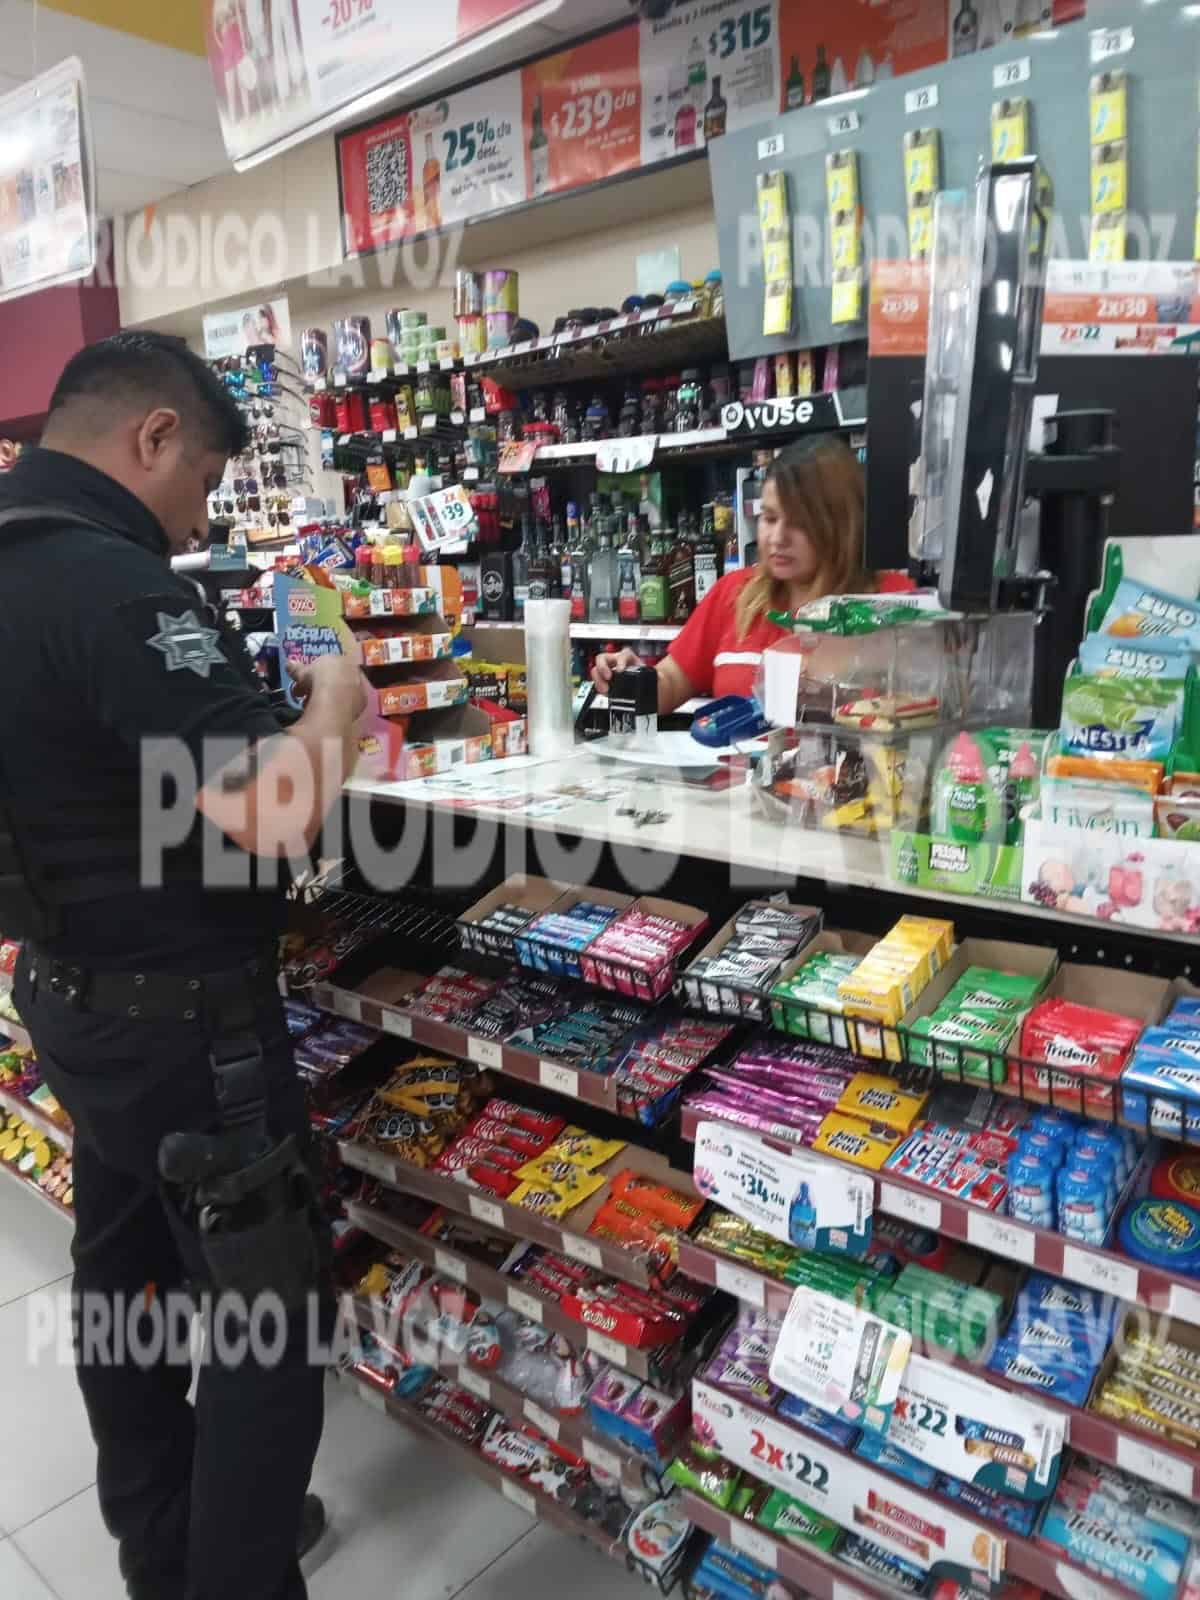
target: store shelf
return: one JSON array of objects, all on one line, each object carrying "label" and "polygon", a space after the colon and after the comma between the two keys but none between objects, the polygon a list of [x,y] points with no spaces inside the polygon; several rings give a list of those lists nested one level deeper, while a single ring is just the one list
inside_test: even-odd
[{"label": "store shelf", "polygon": [[[996,1256],[1076,1282],[1116,1298],[1200,1326],[1200,1281],[1144,1265],[1112,1250],[1091,1247],[1009,1217],[1002,1217],[892,1172],[871,1174],[864,1168],[803,1148],[804,1158],[873,1179],[877,1211],[973,1246]],[[682,1247],[689,1264],[681,1268],[700,1282],[716,1283],[715,1266],[723,1258],[685,1241]],[[702,1117],[685,1107],[682,1126],[684,1139],[693,1139],[699,1121],[722,1120],[707,1113]],[[784,1153],[803,1147],[758,1134],[766,1146]]]},{"label": "store shelf", "polygon": [[[988,1369],[953,1356],[932,1345],[920,1353],[983,1380],[992,1387],[1010,1392],[1028,1404],[1037,1404],[1065,1419],[1068,1442],[1078,1449],[1189,1499],[1200,1498],[1200,1456],[1196,1451],[1096,1413],[1056,1401]],[[757,1308],[764,1308],[775,1318],[785,1317],[796,1288],[741,1262],[688,1240],[680,1242],[679,1271],[693,1280],[716,1287]]]},{"label": "store shelf", "polygon": [[[343,1163],[401,1192],[410,1193],[511,1236],[537,1244],[643,1288],[652,1287],[655,1281],[650,1257],[625,1250],[604,1239],[595,1238],[475,1189],[448,1175],[415,1166],[368,1145],[347,1140],[338,1142],[339,1155]],[[629,1149],[624,1159],[637,1155],[639,1167],[652,1173],[656,1180],[690,1191],[692,1181],[644,1151]]]},{"label": "store shelf", "polygon": [[898,1592],[882,1582],[872,1583],[857,1571],[802,1545],[778,1538],[769,1532],[749,1525],[691,1491],[686,1491],[683,1498],[685,1514],[692,1523],[723,1543],[738,1549],[760,1563],[776,1571],[781,1578],[796,1585],[813,1600],[897,1600]]},{"label": "store shelf", "polygon": [[0,1087],[0,1110],[19,1116],[56,1146],[69,1152],[73,1149],[73,1135],[71,1130],[55,1122],[21,1096],[8,1089]]},{"label": "store shelf", "polygon": [[[586,1415],[565,1416],[548,1411],[499,1378],[491,1377],[466,1363],[449,1357],[434,1362],[435,1370],[466,1389],[518,1426],[532,1426],[553,1442],[559,1444],[619,1479],[625,1485],[636,1490],[645,1489],[647,1474],[657,1480],[658,1475],[651,1463],[590,1426]],[[386,1327],[389,1313],[383,1306],[357,1296],[352,1303],[357,1326],[371,1333]]]},{"label": "store shelf", "polygon": [[728,355],[724,320],[700,317],[697,299],[689,296],[642,313],[634,312],[584,327],[453,360],[374,367],[369,373],[354,377],[335,370],[306,388],[310,393],[386,386],[408,382],[428,371],[469,371],[495,378],[512,390],[577,380],[600,379],[696,360],[723,359]]},{"label": "store shelf", "polygon": [[576,1346],[587,1349],[645,1381],[652,1378],[649,1353],[625,1344],[568,1316],[554,1303],[483,1263],[436,1244],[415,1229],[408,1228],[377,1208],[359,1201],[347,1201],[345,1208],[347,1218],[368,1234],[485,1297],[499,1302],[543,1325]]},{"label": "store shelf", "polygon": [[[1014,903],[898,884],[891,875],[888,843],[830,830],[810,829],[769,819],[759,814],[745,785],[715,793],[671,785],[639,785],[639,799],[655,798],[668,819],[650,832],[614,809],[580,804],[545,816],[482,804],[471,810],[474,820],[565,838],[590,839],[613,847],[632,846],[699,862],[717,862],[754,876],[741,881],[790,887],[803,880],[820,882],[828,889],[863,888],[893,897],[898,910],[915,909],[914,902],[937,903],[939,914],[972,912],[1021,918],[1034,938],[1052,930],[1064,960],[1078,959],[1077,949],[1089,952],[1082,959],[1104,961],[1128,944],[1177,948],[1183,967],[1196,951],[1196,935],[1099,920],[1026,902]],[[363,777],[347,780],[347,793],[376,800],[461,814],[436,791],[419,782],[394,784]],[[578,745],[572,756],[570,770],[573,784],[611,784],[617,776],[636,782],[637,772]],[[534,764],[507,783],[512,798],[546,793],[554,784],[545,767]],[[1115,963],[1135,964],[1132,953],[1115,954]]]},{"label": "store shelf", "polygon": [[4,1016],[0,1016],[0,1038],[6,1038],[14,1046],[25,1049],[33,1049],[32,1037],[23,1026]]},{"label": "store shelf", "polygon": [[475,1038],[462,1028],[432,1020],[331,985],[317,985],[311,993],[311,1003],[336,1014],[412,1041],[519,1081],[546,1087],[573,1100],[619,1114],[616,1076],[575,1070],[565,1065],[495,1041]]},{"label": "store shelf", "polygon": [[[645,437],[642,451],[655,459],[704,458],[742,452],[793,437],[863,426],[865,422],[865,388],[815,394],[793,420],[759,427],[738,427],[731,430],[722,425]],[[438,419],[436,428],[422,426],[380,431],[367,429],[333,436],[337,448],[367,450],[416,444],[423,440],[456,440],[462,425],[449,419]],[[577,467],[595,462],[602,451],[632,449],[640,443],[636,436],[599,439],[539,446],[534,457],[534,466],[544,469]]]},{"label": "store shelf", "polygon": [[74,1226],[74,1210],[64,1206],[36,1184],[27,1178],[7,1163],[0,1162],[0,1173],[38,1199],[53,1212]]},{"label": "store shelf", "polygon": [[[771,1484],[805,1497],[804,1483],[787,1477],[786,1462],[791,1449],[808,1465],[830,1463],[827,1481],[835,1483],[836,1463],[840,1457],[888,1490],[901,1507],[928,1525],[936,1525],[938,1516],[970,1534],[973,1548],[998,1556],[999,1569],[1008,1577],[1021,1579],[1062,1600],[1080,1600],[1080,1594],[1136,1594],[1119,1583],[1097,1585],[1096,1576],[1033,1537],[1024,1538],[964,1512],[959,1503],[932,1490],[917,1490],[901,1476],[809,1432],[767,1408],[709,1381],[697,1379],[692,1387],[697,1411],[712,1411],[712,1402],[703,1398],[715,1396],[731,1416],[731,1429],[738,1432],[744,1423],[761,1422],[762,1430],[747,1428],[747,1449],[725,1457]],[[815,1510],[828,1515],[824,1502],[810,1492],[806,1502]],[[749,1436],[753,1431],[765,1442],[761,1454],[755,1453]],[[783,1462],[772,1467],[773,1452],[783,1445]]]},{"label": "store shelf", "polygon": [[411,1402],[389,1393],[364,1376],[351,1371],[348,1376],[360,1398],[372,1408],[441,1445],[455,1457],[462,1468],[482,1480],[531,1517],[591,1545],[610,1558],[624,1560],[624,1546],[604,1529],[571,1512],[549,1496],[517,1479],[484,1459],[474,1447],[438,1428]]},{"label": "store shelf", "polygon": [[660,624],[636,622],[596,623],[570,623],[570,637],[575,639],[603,641],[612,638],[634,638],[647,641],[669,641],[675,639],[682,630],[683,624]]}]

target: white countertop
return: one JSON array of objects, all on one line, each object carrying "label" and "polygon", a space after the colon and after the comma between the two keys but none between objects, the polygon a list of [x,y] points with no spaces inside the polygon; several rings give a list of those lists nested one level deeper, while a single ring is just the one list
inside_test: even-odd
[{"label": "white countertop", "polygon": [[[571,883],[588,883],[605,845],[613,847],[632,890],[651,894],[661,889],[664,878],[662,856],[716,862],[729,869],[730,886],[752,892],[763,887],[763,876],[812,879],[836,887],[879,889],[938,904],[950,916],[959,904],[1073,926],[1095,935],[1109,925],[1032,905],[918,889],[891,881],[887,843],[780,823],[759,814],[745,786],[713,793],[655,779],[639,779],[638,770],[579,748],[567,759],[516,758],[457,769],[437,777],[395,784],[354,777],[346,785],[348,794],[404,806],[436,827],[447,818],[446,834],[431,836],[436,847],[450,850],[450,821],[457,812],[536,834],[539,864],[527,868]],[[1114,935],[1194,943],[1191,935],[1161,933],[1121,924],[1112,928]],[[665,821],[642,825],[621,810],[666,812]],[[566,786],[583,791],[579,798],[558,793]],[[566,841],[592,841],[594,853]]]}]

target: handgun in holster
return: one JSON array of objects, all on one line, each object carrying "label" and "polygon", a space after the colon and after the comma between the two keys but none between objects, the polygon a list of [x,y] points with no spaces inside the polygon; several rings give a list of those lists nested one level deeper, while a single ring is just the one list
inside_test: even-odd
[{"label": "handgun in holster", "polygon": [[319,1211],[313,1179],[294,1134],[274,1141],[267,1127],[262,1045],[253,1034],[219,1036],[210,1053],[222,1124],[216,1133],[176,1133],[163,1138],[158,1155],[159,1174],[177,1199],[183,1218],[196,1233],[214,1294],[240,1296],[248,1308],[260,1294],[274,1293],[288,1311],[299,1309],[318,1286],[321,1268]]}]

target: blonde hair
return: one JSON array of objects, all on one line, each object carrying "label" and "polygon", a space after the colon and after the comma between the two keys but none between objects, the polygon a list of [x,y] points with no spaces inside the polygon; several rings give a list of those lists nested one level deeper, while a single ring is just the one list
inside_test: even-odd
[{"label": "blonde hair", "polygon": [[[810,591],[813,599],[835,594],[861,592],[873,586],[863,566],[863,538],[865,515],[865,487],[863,471],[854,453],[836,435],[825,435],[788,446],[768,469],[766,481],[774,483],[786,522],[807,536],[819,563]],[[770,611],[788,609],[788,586],[773,579],[766,564],[759,564],[737,597],[736,620],[739,639]]]}]

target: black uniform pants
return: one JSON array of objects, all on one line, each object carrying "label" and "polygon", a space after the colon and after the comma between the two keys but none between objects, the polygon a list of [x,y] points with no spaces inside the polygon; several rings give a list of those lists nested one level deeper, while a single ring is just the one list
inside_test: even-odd
[{"label": "black uniform pants", "polygon": [[[303,1503],[323,1425],[323,1375],[309,1331],[329,1328],[328,1301],[290,1319],[286,1330],[266,1320],[240,1360],[242,1326],[227,1323],[202,1357],[194,1408],[188,1400],[193,1368],[167,1340],[146,1360],[159,1320],[151,1308],[186,1307],[187,1286],[204,1278],[197,1237],[164,1199],[157,1178],[157,1151],[165,1134],[217,1127],[217,1107],[206,1034],[201,1024],[142,1022],[88,1013],[30,981],[24,957],[16,975],[15,1000],[35,1044],[42,1073],[74,1121],[74,1296],[77,1373],[98,1451],[98,1493],[105,1522],[120,1546],[120,1565],[132,1600],[303,1600],[306,1590],[296,1556]],[[278,997],[265,993],[258,1009],[271,1132],[307,1134],[307,1116]]]}]

